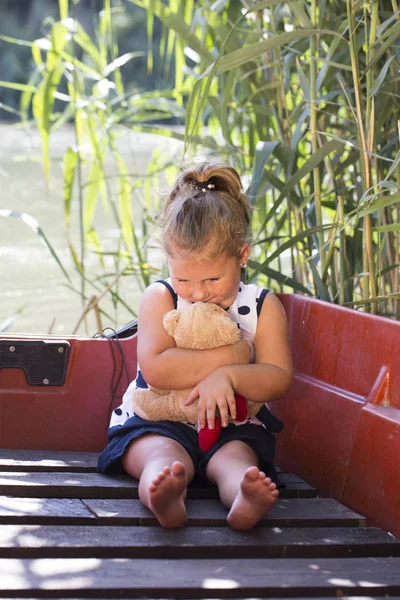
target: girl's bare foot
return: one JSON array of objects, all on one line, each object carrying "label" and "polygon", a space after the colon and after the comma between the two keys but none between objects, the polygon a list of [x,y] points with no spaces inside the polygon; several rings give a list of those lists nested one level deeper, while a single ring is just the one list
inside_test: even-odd
[{"label": "girl's bare foot", "polygon": [[227,519],[230,526],[235,529],[243,530],[247,530],[255,526],[259,521],[272,507],[279,495],[276,485],[264,473],[254,466],[247,469],[245,473],[238,493],[233,503]]},{"label": "girl's bare foot", "polygon": [[184,501],[186,494],[187,481],[185,469],[181,463],[176,461],[172,465],[171,470],[169,467],[165,467],[152,482],[149,489],[149,508],[155,515],[162,526],[168,528],[175,528],[184,526],[187,522],[186,510]]}]

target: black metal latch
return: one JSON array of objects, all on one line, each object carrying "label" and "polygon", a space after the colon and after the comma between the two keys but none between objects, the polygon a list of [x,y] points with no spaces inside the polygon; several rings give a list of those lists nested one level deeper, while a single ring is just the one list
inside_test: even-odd
[{"label": "black metal latch", "polygon": [[4,339],[0,341],[0,369],[9,368],[19,368],[24,370],[28,384],[35,386],[60,386],[64,384],[66,375],[70,345],[68,341],[23,340]]}]

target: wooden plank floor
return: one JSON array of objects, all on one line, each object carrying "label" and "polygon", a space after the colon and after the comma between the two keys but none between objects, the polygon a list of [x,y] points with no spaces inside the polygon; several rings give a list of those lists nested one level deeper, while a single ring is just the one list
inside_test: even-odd
[{"label": "wooden plank floor", "polygon": [[110,478],[96,472],[97,455],[89,453],[55,453],[0,450],[0,598],[271,598],[400,597],[400,541],[380,529],[368,526],[365,519],[332,499],[318,497],[316,490],[294,475],[282,474],[286,486],[272,510],[255,529],[249,532],[232,531],[226,524],[226,510],[221,506],[214,487],[199,481],[191,486],[187,503],[189,524],[182,530],[163,530],[138,499],[137,482],[127,477]]}]

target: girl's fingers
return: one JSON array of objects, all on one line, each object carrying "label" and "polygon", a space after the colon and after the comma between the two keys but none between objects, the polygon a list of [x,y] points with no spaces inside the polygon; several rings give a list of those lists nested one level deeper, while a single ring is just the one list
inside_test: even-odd
[{"label": "girl's fingers", "polygon": [[214,429],[215,421],[215,406],[213,406],[207,408],[207,422],[209,429]]},{"label": "girl's fingers", "polygon": [[218,402],[218,406],[220,414],[221,421],[222,427],[227,427],[229,418],[228,405],[226,400],[224,399],[219,401]]},{"label": "girl's fingers", "polygon": [[227,396],[227,401],[229,409],[229,413],[232,419],[236,419],[237,413],[236,406],[236,402],[234,394],[232,393],[231,395]]},{"label": "girl's fingers", "polygon": [[[219,410],[222,426],[225,427],[229,424],[229,416],[235,419],[237,415],[235,398],[233,392],[226,397],[222,397],[217,400],[211,400],[206,404],[200,399],[198,409],[198,422],[200,427],[203,428],[207,425],[210,429],[214,429],[216,412],[217,406]],[[193,391],[189,396],[185,403],[187,405],[199,396],[198,392],[193,399],[192,397]]]},{"label": "girl's fingers", "polygon": [[200,402],[199,401],[198,410],[198,423],[201,429],[204,429],[206,425],[207,420],[206,419],[207,415],[205,406]]}]

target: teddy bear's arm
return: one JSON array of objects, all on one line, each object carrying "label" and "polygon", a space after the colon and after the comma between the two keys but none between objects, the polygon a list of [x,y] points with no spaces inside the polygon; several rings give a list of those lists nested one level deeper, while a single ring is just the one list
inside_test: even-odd
[{"label": "teddy bear's arm", "polygon": [[157,392],[150,388],[146,389],[138,388],[133,391],[132,398],[132,406],[135,414],[146,420],[156,421],[167,420],[177,422],[182,422],[197,423],[197,402],[187,407],[183,405],[190,391],[190,390],[171,391],[161,396]]},{"label": "teddy bear's arm", "polygon": [[260,410],[264,404],[262,403],[248,400],[246,401],[247,405],[247,416],[249,417],[257,415],[257,414]]}]

